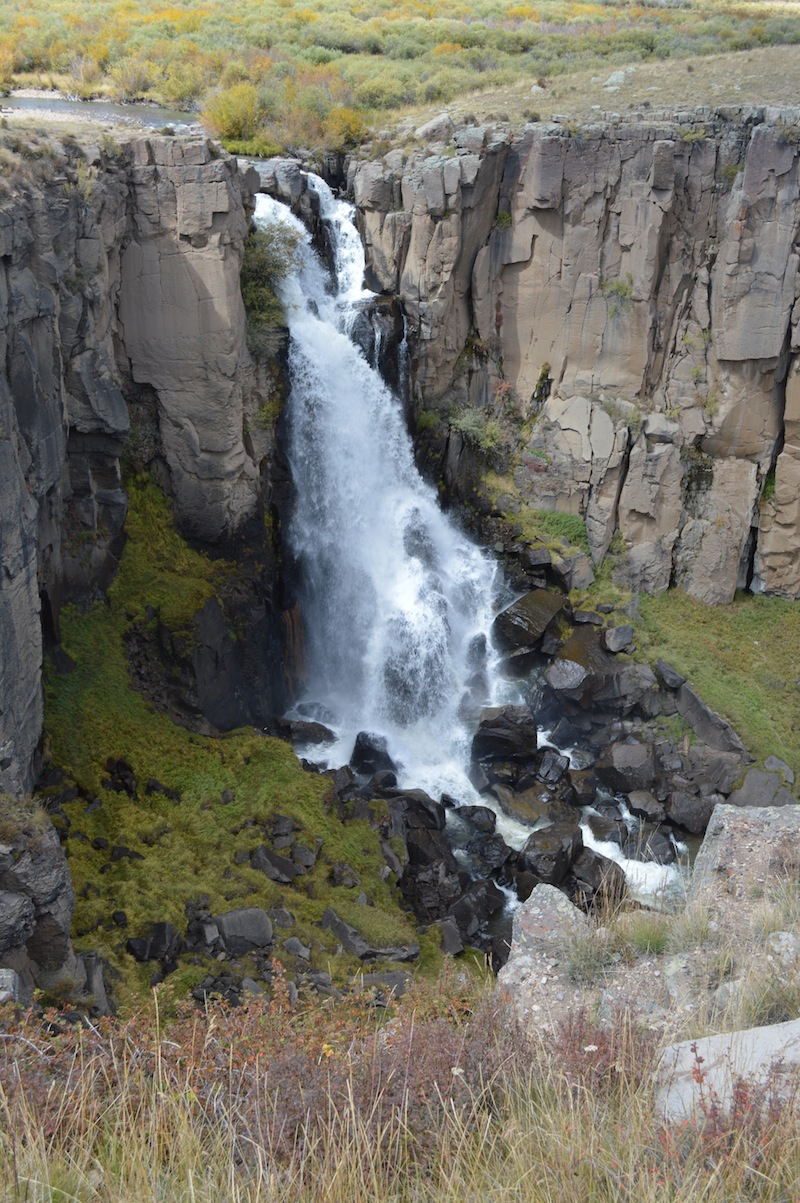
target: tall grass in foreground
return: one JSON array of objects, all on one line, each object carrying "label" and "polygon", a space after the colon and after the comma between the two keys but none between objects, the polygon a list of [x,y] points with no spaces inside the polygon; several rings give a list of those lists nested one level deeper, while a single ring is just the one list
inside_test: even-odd
[{"label": "tall grass in foreground", "polygon": [[472,1199],[558,1203],[566,1199],[646,1202],[796,1199],[800,1180],[799,1126],[787,1107],[760,1090],[741,1090],[732,1119],[719,1115],[710,1103],[695,1124],[665,1127],[653,1116],[651,1076],[658,1050],[654,1038],[621,1013],[603,1030],[579,1014],[553,1034],[519,1032],[489,996],[474,997],[452,977],[442,985],[418,987],[379,1020],[361,1001],[288,1009],[283,995],[236,1010],[186,1014],[162,1027],[156,1008],[129,1020],[69,1024],[59,1017],[5,1014],[0,1032],[0,1195],[3,1200],[230,1201],[457,1203]]}]

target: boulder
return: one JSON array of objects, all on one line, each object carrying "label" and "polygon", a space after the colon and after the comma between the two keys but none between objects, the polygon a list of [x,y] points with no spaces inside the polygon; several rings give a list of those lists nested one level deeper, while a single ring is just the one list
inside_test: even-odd
[{"label": "boulder", "polygon": [[700,739],[714,749],[724,752],[733,752],[743,756],[747,755],[744,746],[727,721],[705,704],[698,694],[685,682],[677,691],[676,700],[678,711],[684,719],[692,728]]},{"label": "boulder", "polygon": [[648,790],[653,786],[655,779],[655,765],[654,752],[652,744],[635,741],[610,744],[602,752],[595,765],[595,770],[598,780],[614,792],[628,793],[638,790]]},{"label": "boulder", "polygon": [[677,856],[674,846],[667,833],[644,824],[640,830],[631,834],[622,847],[623,854],[630,859],[645,862],[654,862],[661,865],[669,865],[675,863]]},{"label": "boulder", "polygon": [[674,691],[678,690],[685,682],[686,678],[661,658],[656,661],[655,669],[657,676],[665,688]]},{"label": "boulder", "polygon": [[477,867],[479,875],[485,877],[502,867],[512,854],[512,850],[499,834],[479,834],[467,844],[466,850]]},{"label": "boulder", "polygon": [[261,845],[251,854],[250,861],[252,867],[264,873],[270,880],[289,885],[298,875],[298,867],[294,865],[292,861],[282,856],[270,849],[265,845]]},{"label": "boulder", "polygon": [[537,725],[530,707],[522,705],[513,706],[485,708],[481,714],[480,723],[472,743],[472,757],[479,761],[507,759],[514,761],[527,761],[535,755],[537,748]]},{"label": "boulder", "polygon": [[168,922],[153,923],[143,936],[130,938],[126,943],[127,948],[137,961],[144,962],[153,960],[164,961],[174,961],[184,948],[184,942],[179,932]]},{"label": "boulder", "polygon": [[489,807],[475,805],[458,807],[458,816],[468,822],[478,831],[490,834],[494,832],[497,820],[496,814]]},{"label": "boulder", "polygon": [[384,771],[396,772],[397,766],[389,754],[386,737],[376,734],[363,731],[357,734],[352,754],[349,762],[350,766],[356,773],[370,777],[377,772]]},{"label": "boulder", "polygon": [[715,800],[714,796],[703,797],[691,794],[681,790],[676,790],[671,793],[667,807],[667,811],[670,822],[693,834],[702,834],[706,830],[715,805]]},{"label": "boulder", "polygon": [[627,897],[627,889],[624,872],[616,862],[589,848],[583,848],[570,866],[569,876],[581,886],[586,887],[592,895],[599,895],[610,901],[618,902]]},{"label": "boulder", "polygon": [[540,880],[547,884],[557,885],[562,881],[572,863],[583,847],[582,835],[576,821],[575,826],[563,822],[557,822],[546,828],[534,832],[527,840],[518,856],[520,866],[536,874]]},{"label": "boulder", "polygon": [[793,1098],[800,1069],[800,1019],[788,1022],[705,1037],[672,1045],[664,1050],[656,1072],[655,1089],[655,1106],[658,1117],[664,1122],[677,1123],[695,1118],[708,1119],[706,1112],[710,1101],[725,1116],[733,1106],[737,1081],[743,1080],[757,1089],[769,1079],[770,1098]]},{"label": "boulder", "polygon": [[782,773],[776,772],[767,772],[753,767],[746,775],[741,787],[731,793],[728,799],[730,805],[749,807],[756,806],[781,806],[794,804],[796,800],[785,784]]},{"label": "boulder", "polygon": [[535,589],[513,603],[498,615],[494,622],[493,631],[496,642],[501,649],[510,650],[521,648],[533,648],[538,644],[548,626],[555,616],[563,611],[568,604],[565,594],[551,592],[545,589]]},{"label": "boulder", "polygon": [[211,922],[217,927],[220,939],[226,952],[235,957],[242,956],[254,951],[264,950],[271,944],[273,936],[273,927],[267,912],[261,908],[238,908],[215,917]]},{"label": "boulder", "polygon": [[667,815],[663,804],[657,800],[649,790],[633,790],[627,794],[627,805],[632,814],[654,823],[662,822]]},{"label": "boulder", "polygon": [[602,646],[610,653],[617,654],[630,648],[633,642],[634,634],[633,629],[630,625],[626,624],[618,627],[610,627],[605,629],[602,636]]},{"label": "boulder", "polygon": [[422,828],[441,831],[445,828],[445,809],[441,802],[437,802],[422,790],[404,790],[388,789],[384,791],[384,796],[391,801],[392,812],[398,816],[398,820],[408,829],[415,828]]},{"label": "boulder", "polygon": [[454,920],[463,939],[468,942],[474,937],[489,918],[505,905],[505,896],[492,881],[487,879],[473,883],[450,908],[447,915]]},{"label": "boulder", "polygon": [[414,943],[404,946],[394,946],[376,947],[369,944],[359,933],[356,928],[348,924],[338,916],[332,908],[325,908],[321,922],[322,927],[332,931],[341,944],[345,951],[357,956],[364,961],[386,960],[402,962],[416,960],[419,955],[419,945]]}]

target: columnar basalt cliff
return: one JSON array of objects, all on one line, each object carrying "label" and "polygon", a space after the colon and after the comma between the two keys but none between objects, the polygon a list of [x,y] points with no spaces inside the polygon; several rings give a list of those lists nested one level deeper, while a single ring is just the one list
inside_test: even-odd
[{"label": "columnar basalt cliff", "polygon": [[[514,509],[515,499],[584,516],[593,560],[601,562],[617,529],[624,540],[627,581],[635,588],[656,592],[676,583],[704,602],[729,602],[738,584],[791,597],[800,596],[798,511],[798,282],[798,113],[760,109],[680,114],[579,128],[564,122],[530,125],[518,136],[503,130],[433,124],[425,150],[393,151],[377,162],[352,162],[349,175],[375,279],[383,290],[400,294],[416,333],[415,394],[417,409],[436,410],[444,417],[468,407],[506,426],[506,491],[499,508]],[[448,446],[438,445],[447,484],[458,496],[461,435],[451,427]]]},{"label": "columnar basalt cliff", "polygon": [[58,644],[58,617],[63,600],[97,597],[112,578],[124,538],[126,503],[119,460],[125,450],[134,466],[153,465],[173,498],[177,523],[188,535],[224,551],[257,512],[261,493],[260,465],[270,451],[264,433],[248,435],[248,421],[258,408],[254,368],[247,350],[239,277],[255,175],[246,176],[205,142],[166,139],[140,140],[110,152],[71,145],[34,163],[22,158],[0,197],[0,493],[0,788],[16,794],[31,788],[42,727],[42,644]]}]

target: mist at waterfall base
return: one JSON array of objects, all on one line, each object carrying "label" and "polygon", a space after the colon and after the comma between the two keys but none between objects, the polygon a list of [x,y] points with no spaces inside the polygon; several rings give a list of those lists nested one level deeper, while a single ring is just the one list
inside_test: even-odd
[{"label": "mist at waterfall base", "polygon": [[[502,677],[489,635],[500,602],[504,583],[494,560],[473,544],[440,509],[436,492],[418,473],[401,403],[349,336],[356,317],[375,295],[364,288],[364,251],[348,205],[336,199],[322,179],[308,175],[330,237],[334,267],[333,280],[314,252],[309,232],[287,207],[265,195],[257,196],[255,222],[262,229],[278,223],[291,227],[298,239],[297,264],[280,286],[290,332],[289,364],[291,389],[287,407],[288,454],[297,499],[287,538],[300,573],[304,627],[304,685],[292,714],[321,721],[336,732],[336,742],[324,748],[325,761],[334,767],[350,761],[357,733],[364,731],[384,737],[402,788],[420,788],[436,798],[446,793],[463,803],[490,805],[497,813],[497,830],[511,847],[519,850],[532,832],[475,790],[468,777],[471,742],[482,707],[520,700],[515,684]],[[584,823],[585,843],[620,861],[636,894],[652,897],[675,877],[675,869],[620,859],[619,849],[597,845]],[[319,747],[308,754],[319,762]]]}]

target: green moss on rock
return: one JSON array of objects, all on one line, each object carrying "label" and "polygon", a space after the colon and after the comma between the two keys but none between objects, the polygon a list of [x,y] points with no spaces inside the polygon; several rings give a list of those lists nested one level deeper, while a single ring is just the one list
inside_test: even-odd
[{"label": "green moss on rock", "polygon": [[[298,920],[292,933],[312,946],[312,963],[343,975],[359,966],[350,957],[329,965],[337,941],[318,926],[326,906],[332,906],[374,944],[406,944],[419,939],[412,920],[401,910],[380,849],[381,833],[364,820],[343,821],[333,803],[329,778],[303,772],[290,745],[247,728],[216,737],[189,732],[158,711],[131,685],[124,638],[133,623],[149,622],[154,613],[169,630],[191,637],[194,615],[209,600],[231,566],[211,560],[188,547],[172,526],[167,500],[150,484],[139,480],[131,487],[127,545],[107,602],[63,615],[62,642],[76,666],[70,674],[47,673],[46,722],[51,759],[73,777],[82,795],[61,805],[61,823],[77,896],[73,935],[78,949],[97,949],[121,975],[120,997],[130,997],[148,986],[152,966],[138,966],[124,949],[127,937],[143,933],[150,923],[165,920],[184,932],[187,903],[205,894],[212,914],[243,906],[286,906]],[[276,813],[294,820],[296,842],[318,850],[316,864],[289,885],[277,884],[249,863],[252,851],[271,840],[271,820]],[[346,862],[361,879],[357,891],[333,884],[330,873],[335,862]],[[112,763],[122,759],[137,778],[134,795],[119,790]],[[430,940],[425,963],[432,965],[440,959]],[[372,905],[356,905],[356,895],[363,890]],[[111,916],[123,911],[128,924],[123,928]]]}]

